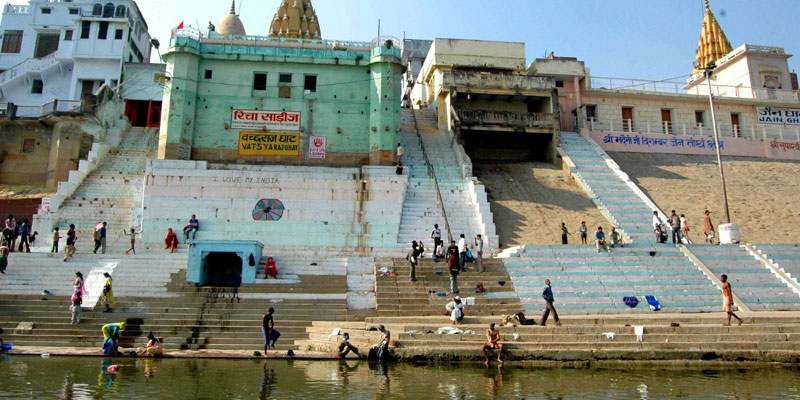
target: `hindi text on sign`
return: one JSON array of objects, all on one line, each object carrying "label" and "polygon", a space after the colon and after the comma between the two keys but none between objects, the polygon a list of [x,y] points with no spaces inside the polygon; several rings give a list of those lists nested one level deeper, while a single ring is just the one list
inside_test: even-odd
[{"label": "hindi text on sign", "polygon": [[235,108],[231,113],[231,129],[253,129],[255,130],[264,129],[276,131],[300,131],[300,126],[301,112],[277,111],[241,110]]}]

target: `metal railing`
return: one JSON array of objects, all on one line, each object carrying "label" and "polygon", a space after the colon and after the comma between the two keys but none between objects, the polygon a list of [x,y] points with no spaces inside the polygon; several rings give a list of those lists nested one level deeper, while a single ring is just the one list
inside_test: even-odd
[{"label": "metal railing", "polygon": [[[686,91],[687,82],[674,80],[657,81],[638,79],[606,77],[587,77],[587,90],[606,90],[640,92],[708,96],[707,86],[698,86]],[[712,92],[715,97],[728,97],[744,99],[771,100],[791,102],[800,102],[800,91],[795,90],[760,88],[712,84]]]},{"label": "metal railing", "polygon": [[55,51],[44,57],[40,58],[29,58],[17,64],[0,74],[0,85],[19,76],[22,76],[29,72],[37,72],[54,65],[59,62],[57,51]]},{"label": "metal railing", "polygon": [[33,118],[57,112],[70,113],[76,113],[81,112],[82,101],[78,100],[64,100],[54,99],[40,105],[20,105],[6,102],[0,103],[0,118]]},{"label": "metal railing", "polygon": [[[621,133],[638,133],[713,137],[713,127],[699,123],[679,122],[613,118],[603,119],[587,118],[586,127],[593,131],[601,131]],[[783,125],[779,124],[769,125],[765,124],[751,125],[737,124],[727,124],[717,123],[718,132],[721,137],[739,137],[757,139],[791,139],[800,141],[800,125]]]},{"label": "metal railing", "polygon": [[448,235],[448,243],[452,241],[453,237],[443,200],[434,168],[427,155],[421,133],[420,133],[415,111],[411,110],[412,117],[414,124],[415,130],[424,161],[426,165],[429,177],[433,178],[433,183],[436,193],[437,202],[440,206],[444,220],[444,226]]},{"label": "metal railing", "polygon": [[547,113],[518,112],[506,111],[476,110],[458,109],[457,113],[462,125],[492,125],[511,126],[534,127],[540,127],[547,128],[552,126],[553,122],[553,113]]}]

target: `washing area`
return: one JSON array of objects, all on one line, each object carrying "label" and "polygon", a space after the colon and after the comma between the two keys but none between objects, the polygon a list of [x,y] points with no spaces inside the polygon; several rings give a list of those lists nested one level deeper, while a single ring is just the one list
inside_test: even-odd
[{"label": "washing area", "polygon": [[230,287],[238,287],[242,284],[255,283],[256,269],[259,264],[263,248],[263,244],[257,241],[195,241],[189,244],[189,254],[186,277],[187,282],[195,283],[199,286]]}]

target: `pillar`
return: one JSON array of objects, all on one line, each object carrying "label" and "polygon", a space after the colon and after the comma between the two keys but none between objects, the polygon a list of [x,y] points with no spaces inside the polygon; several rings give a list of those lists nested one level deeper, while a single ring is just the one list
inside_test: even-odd
[{"label": "pillar", "polygon": [[399,130],[401,126],[400,104],[401,96],[401,67],[399,55],[399,49],[382,44],[377,48],[373,48],[370,60],[370,72],[371,76],[370,91],[370,118],[369,125],[370,148],[369,161],[370,165],[392,165],[394,158],[394,152],[399,141]]},{"label": "pillar", "polygon": [[199,62],[200,57],[198,51],[190,47],[175,47],[163,56],[167,64],[166,74],[169,78],[165,85],[165,94],[163,100],[165,107],[162,112],[159,136],[158,159],[175,159],[190,160],[193,138]]}]

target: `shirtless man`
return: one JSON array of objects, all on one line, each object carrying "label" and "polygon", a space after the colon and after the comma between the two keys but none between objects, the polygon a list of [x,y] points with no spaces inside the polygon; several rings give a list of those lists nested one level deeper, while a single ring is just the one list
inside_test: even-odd
[{"label": "shirtless man", "polygon": [[495,329],[495,323],[493,322],[489,324],[489,327],[486,332],[487,336],[487,342],[482,349],[486,359],[484,364],[489,365],[490,361],[488,353],[488,350],[493,349],[497,349],[497,361],[502,364],[503,362],[501,358],[503,345],[498,342],[501,338],[498,330]]},{"label": "shirtless man", "polygon": [[730,326],[731,318],[732,316],[738,320],[738,325],[742,325],[743,321],[742,319],[732,312],[732,307],[733,303],[732,298],[732,291],[730,283],[727,280],[727,275],[724,274],[720,277],[723,284],[722,290],[723,294],[723,311],[727,313],[727,324],[724,326]]},{"label": "shirtless man", "polygon": [[381,340],[381,344],[385,343],[388,348],[391,338],[391,334],[389,330],[387,329],[382,325],[380,325],[378,329],[382,333]]}]

